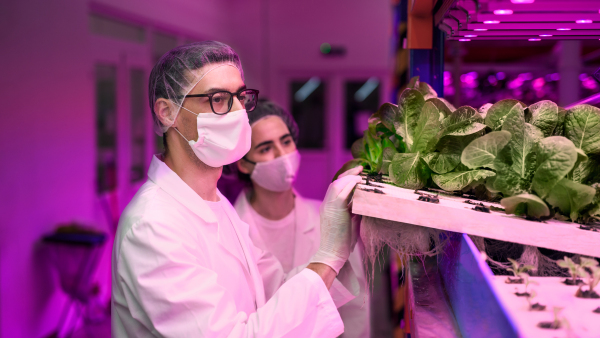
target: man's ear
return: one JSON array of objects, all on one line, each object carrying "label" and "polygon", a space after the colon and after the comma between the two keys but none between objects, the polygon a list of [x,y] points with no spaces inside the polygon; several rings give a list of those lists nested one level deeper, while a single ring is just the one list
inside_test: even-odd
[{"label": "man's ear", "polygon": [[175,112],[173,104],[168,100],[164,98],[158,98],[155,102],[154,107],[154,111],[156,115],[163,125],[170,126],[174,124],[175,116]]},{"label": "man's ear", "polygon": [[247,161],[243,160],[245,159],[241,159],[236,162],[238,170],[242,173],[247,174],[249,175],[252,171],[252,164]]}]

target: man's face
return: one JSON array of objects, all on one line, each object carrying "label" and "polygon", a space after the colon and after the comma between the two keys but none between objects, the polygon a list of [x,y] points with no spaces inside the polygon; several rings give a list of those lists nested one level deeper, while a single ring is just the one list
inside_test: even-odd
[{"label": "man's face", "polygon": [[[201,70],[201,73],[217,66],[218,67],[211,71],[190,91],[189,95],[198,94],[209,94],[218,91],[227,91],[234,93],[246,87],[242,79],[240,71],[235,67],[227,65],[223,66],[213,64],[204,66]],[[181,108],[177,117],[175,125],[182,134],[189,140],[198,140],[198,135],[196,117],[197,116]],[[182,106],[197,114],[213,114],[208,97],[192,97],[184,99]],[[235,111],[245,109],[238,99],[234,96],[231,111]]]}]

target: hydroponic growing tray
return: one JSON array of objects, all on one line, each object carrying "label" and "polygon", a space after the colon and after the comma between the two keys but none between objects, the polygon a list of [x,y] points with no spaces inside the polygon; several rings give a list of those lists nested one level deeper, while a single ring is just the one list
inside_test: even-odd
[{"label": "hydroponic growing tray", "polygon": [[[438,195],[439,203],[432,203],[418,200],[419,195],[415,191],[398,187],[383,183],[372,183],[366,185],[364,180],[354,192],[352,211],[355,214],[449,231],[484,237],[493,239],[595,257],[600,257],[600,232],[581,229],[579,224],[555,220],[533,221],[499,211],[482,212],[473,210],[474,206],[466,203],[467,199],[457,196]],[[484,202],[485,205],[493,205],[497,207],[502,205]]]},{"label": "hydroponic growing tray", "polygon": [[[600,337],[600,314],[593,312],[600,304],[600,299],[581,299],[574,296],[577,286],[569,286],[562,283],[565,278],[555,277],[531,277],[538,285],[529,285],[528,291],[534,290],[537,295],[531,302],[547,306],[543,311],[529,311],[529,304],[525,297],[518,297],[514,292],[523,292],[524,284],[505,284],[507,276],[495,276],[471,240],[468,235],[448,232],[448,242],[443,254],[421,260],[414,260],[409,264],[408,295],[410,309],[411,335],[418,338],[499,337],[505,338],[528,337],[537,338],[570,337]],[[563,326],[558,329],[545,329],[538,326],[541,322],[552,322],[554,318],[554,307],[563,308],[559,315]]]}]

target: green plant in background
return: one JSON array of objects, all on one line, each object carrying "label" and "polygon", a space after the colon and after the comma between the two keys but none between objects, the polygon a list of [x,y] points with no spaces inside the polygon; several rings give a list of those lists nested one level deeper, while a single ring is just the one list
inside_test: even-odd
[{"label": "green plant in background", "polygon": [[546,100],[527,106],[518,100],[506,99],[493,104],[487,104],[477,109],[467,106],[456,108],[436,94],[430,86],[415,77],[399,97],[398,104],[385,103],[369,120],[369,126],[363,137],[354,143],[351,150],[354,159],[345,164],[340,173],[354,166],[363,165],[367,173],[379,173],[388,175],[392,183],[407,189],[440,188],[449,192],[479,189],[485,191],[487,196],[498,196],[507,213],[527,216],[536,219],[550,218],[555,215],[559,218],[585,223],[600,221],[600,109],[587,105],[580,105],[568,110],[558,107],[554,102]]},{"label": "green plant in background", "polygon": [[532,271],[536,268],[535,267],[531,265],[523,265],[513,259],[509,258],[508,259],[511,264],[511,267],[507,268],[507,271],[512,272],[515,278],[515,279],[512,280],[508,279],[513,283],[517,282],[522,283],[523,281],[521,274],[527,274],[527,272]]},{"label": "green plant in background", "polygon": [[587,274],[588,280],[587,279],[588,290],[585,292],[582,291],[580,286],[576,294],[577,297],[588,298],[600,298],[598,294],[594,290],[600,281],[600,269],[598,261],[592,258],[582,257],[580,265],[582,269]]},{"label": "green plant in background", "polygon": [[559,266],[563,268],[567,268],[569,273],[571,276],[571,282],[566,284],[574,285],[577,285],[579,280],[577,278],[585,276],[585,272],[581,266],[572,261],[572,259],[566,256],[565,255],[563,260],[559,260],[555,263]]},{"label": "green plant in background", "polygon": [[539,285],[539,283],[535,281],[530,279],[530,276],[526,273],[520,273],[518,276],[519,279],[523,280],[524,286],[524,292],[520,293],[518,292],[514,293],[518,296],[522,296],[529,297],[532,295],[527,291],[529,285]]}]

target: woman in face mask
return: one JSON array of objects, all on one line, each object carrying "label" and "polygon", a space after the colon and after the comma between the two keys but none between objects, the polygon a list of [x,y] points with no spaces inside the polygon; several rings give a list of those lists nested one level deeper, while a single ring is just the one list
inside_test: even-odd
[{"label": "woman in face mask", "polygon": [[[320,223],[319,208],[321,201],[304,198],[293,189],[293,183],[297,175],[300,163],[300,155],[296,148],[298,133],[298,127],[290,114],[275,103],[268,101],[259,101],[255,111],[249,116],[252,129],[251,147],[249,151],[236,165],[241,179],[249,183],[248,187],[238,196],[234,206],[241,219],[249,225],[250,237],[255,246],[270,252],[278,259],[286,273],[298,266],[308,263],[319,247],[320,233]],[[361,294],[350,302],[338,309],[345,326],[343,337],[369,337],[369,302],[365,288],[365,276],[358,245],[348,259],[361,285]]]}]

